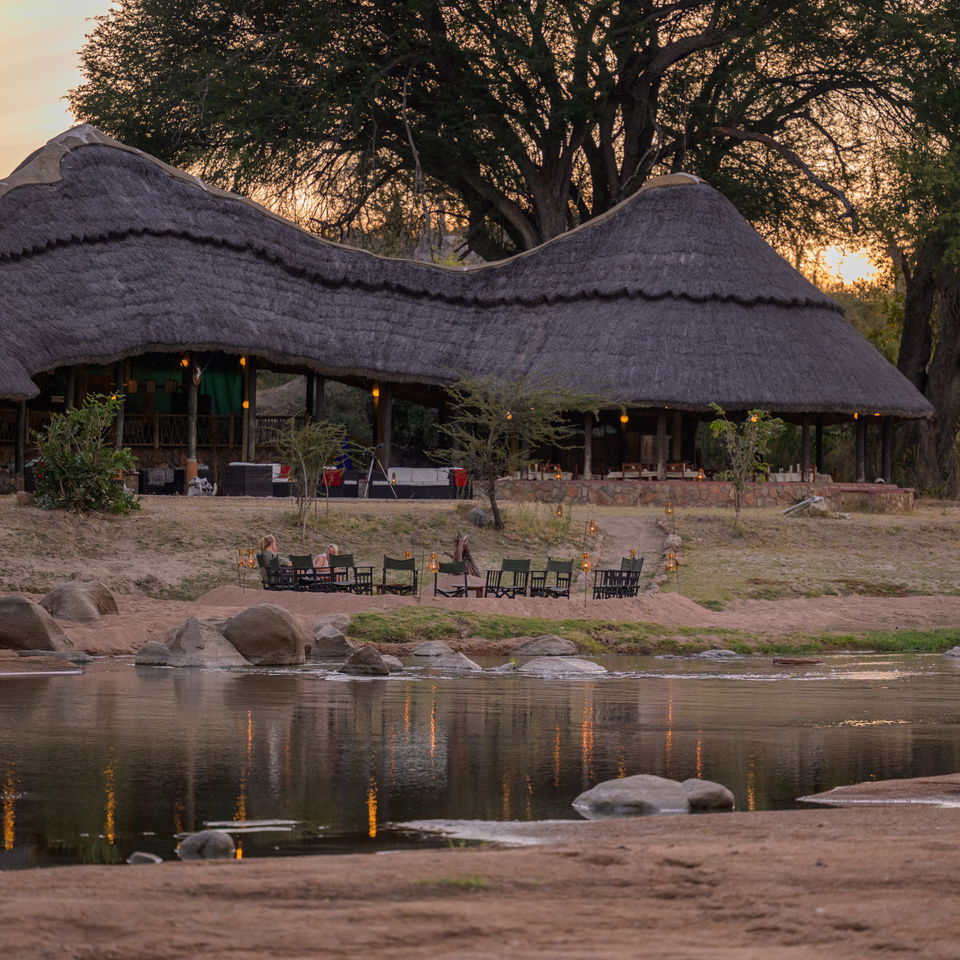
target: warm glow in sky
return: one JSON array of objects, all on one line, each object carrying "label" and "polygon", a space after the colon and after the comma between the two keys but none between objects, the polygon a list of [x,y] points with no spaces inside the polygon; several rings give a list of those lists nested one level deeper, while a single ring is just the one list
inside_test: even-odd
[{"label": "warm glow in sky", "polygon": [[839,277],[846,284],[852,284],[862,280],[874,279],[878,272],[877,268],[862,251],[849,251],[836,247],[828,247],[823,251],[822,262],[829,273]]},{"label": "warm glow in sky", "polygon": [[86,34],[93,26],[87,19],[108,11],[112,0],[0,0],[0,177],[6,176],[29,154],[52,137],[75,124],[62,99],[66,92],[80,81],[77,55]]}]

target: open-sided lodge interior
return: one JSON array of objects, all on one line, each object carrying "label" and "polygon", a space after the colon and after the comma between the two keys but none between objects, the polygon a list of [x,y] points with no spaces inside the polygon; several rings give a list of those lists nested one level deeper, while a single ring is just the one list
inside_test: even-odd
[{"label": "open-sided lodge interior", "polygon": [[867,481],[868,441],[882,476],[890,481],[892,424],[932,415],[928,401],[846,322],[841,309],[777,255],[722,196],[698,179],[682,174],[658,178],[610,212],[534,250],[500,263],[457,269],[383,258],[320,240],[243,198],[219,191],[85,125],[56,137],[0,184],[0,314],[6,350],[0,357],[0,464],[19,476],[30,456],[30,432],[89,393],[119,394],[124,399],[115,442],[131,447],[143,468],[183,469],[186,479],[203,463],[220,483],[230,462],[270,460],[273,439],[289,418],[258,411],[258,370],[304,375],[301,417],[326,418],[325,386],[335,380],[370,393],[370,436],[386,471],[407,466],[393,459],[393,406],[399,401],[423,404],[447,416],[444,386],[460,374],[559,378],[574,387],[610,398],[598,415],[572,413],[581,441],[579,449],[535,451],[544,460],[536,479],[705,479],[697,435],[716,402],[734,415],[758,406],[802,427],[797,480],[823,473],[823,427],[846,422],[856,435],[855,480]]}]

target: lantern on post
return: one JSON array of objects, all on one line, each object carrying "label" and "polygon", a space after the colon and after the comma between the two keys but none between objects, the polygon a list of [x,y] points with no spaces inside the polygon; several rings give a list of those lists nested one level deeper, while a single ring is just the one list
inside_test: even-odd
[{"label": "lantern on post", "polygon": [[588,526],[588,531],[589,535],[594,536],[597,534],[597,525],[595,519],[590,519]]},{"label": "lantern on post", "polygon": [[432,552],[429,559],[428,568],[430,572],[436,574],[439,569],[439,563],[438,554]]},{"label": "lantern on post", "polygon": [[555,513],[557,518],[563,518],[563,503],[557,503]]}]

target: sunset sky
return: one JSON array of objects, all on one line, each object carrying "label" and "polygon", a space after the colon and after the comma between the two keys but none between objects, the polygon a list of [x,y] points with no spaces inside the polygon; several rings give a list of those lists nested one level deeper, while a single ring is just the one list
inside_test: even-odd
[{"label": "sunset sky", "polygon": [[5,176],[30,153],[49,139],[74,124],[62,99],[67,90],[80,81],[77,53],[92,25],[87,19],[108,11],[112,0],[0,0],[0,177]]}]

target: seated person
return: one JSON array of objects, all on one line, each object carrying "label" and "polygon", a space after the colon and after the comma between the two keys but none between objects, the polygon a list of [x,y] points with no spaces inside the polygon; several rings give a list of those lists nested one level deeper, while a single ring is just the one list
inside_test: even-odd
[{"label": "seated person", "polygon": [[291,566],[291,562],[289,558],[278,554],[277,541],[275,535],[266,535],[260,539],[259,544],[260,551],[266,561],[273,557],[277,557],[281,566]]},{"label": "seated person", "polygon": [[319,572],[328,571],[330,566],[329,556],[334,556],[339,554],[339,549],[337,545],[332,543],[327,545],[326,552],[318,554],[314,559],[314,568]]}]

